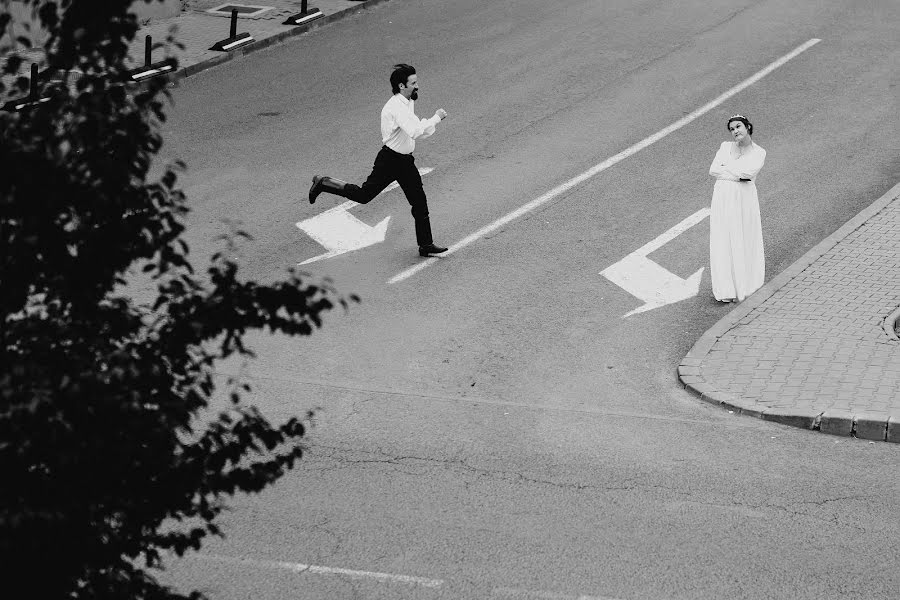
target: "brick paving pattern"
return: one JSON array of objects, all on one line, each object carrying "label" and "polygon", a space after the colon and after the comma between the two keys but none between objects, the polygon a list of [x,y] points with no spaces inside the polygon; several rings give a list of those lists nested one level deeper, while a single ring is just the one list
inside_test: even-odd
[{"label": "brick paving pattern", "polygon": [[[243,0],[231,3],[224,0],[192,0],[187,3],[187,9],[176,17],[153,19],[143,26],[130,47],[130,57],[135,67],[142,66],[144,57],[145,36],[149,34],[154,42],[163,42],[173,27],[177,28],[175,38],[184,45],[184,49],[174,49],[173,54],[178,60],[183,75],[191,74],[259,48],[261,42],[285,39],[295,32],[318,27],[326,22],[378,2],[354,0],[308,0],[307,8],[317,7],[324,16],[300,27],[282,24],[286,18],[301,11],[301,0]],[[228,4],[272,7],[259,15],[237,15],[237,33],[249,33],[258,42],[250,47],[239,48],[231,53],[209,50],[215,43],[229,37],[230,31],[230,16],[208,13],[207,11]],[[153,51],[151,62],[157,62],[167,57],[161,48]]]},{"label": "brick paving pattern", "polygon": [[[324,16],[299,26],[283,24],[287,17],[301,12],[302,0],[243,0],[232,3],[222,0],[185,0],[183,11],[177,16],[146,19],[129,46],[128,68],[138,68],[144,65],[146,36],[150,35],[152,44],[162,43],[173,30],[175,39],[184,45],[184,49],[170,48],[168,52],[162,47],[151,51],[151,62],[155,63],[171,56],[178,58],[180,77],[188,76],[296,35],[377,5],[385,0],[308,0],[307,9],[317,8]],[[259,15],[238,15],[237,32],[250,34],[256,41],[229,52],[209,50],[214,44],[230,36],[230,15],[213,14],[206,11],[227,4],[272,7]],[[19,74],[28,77],[31,63],[37,63],[42,71],[45,67],[44,51],[39,47],[18,52],[25,60]],[[2,82],[8,86],[14,78],[3,75]]]},{"label": "brick paving pattern", "polygon": [[684,383],[705,399],[739,409],[743,413],[829,433],[900,442],[900,343],[894,327],[900,304],[900,199],[897,186],[881,208],[847,233],[839,230],[840,238],[830,248],[771,290],[760,290],[765,299],[744,311],[735,310],[731,322],[726,322],[686,357],[678,371]]}]

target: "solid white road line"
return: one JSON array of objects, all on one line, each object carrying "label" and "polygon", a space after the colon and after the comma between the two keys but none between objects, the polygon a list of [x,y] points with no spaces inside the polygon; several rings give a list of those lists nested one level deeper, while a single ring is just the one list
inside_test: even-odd
[{"label": "solid white road line", "polygon": [[[728,90],[713,100],[661,130],[571,179],[557,186],[544,194],[482,228],[449,247],[448,251],[440,256],[445,257],[465,247],[523,215],[530,212],[592,177],[658,141],[695,120],[772,72],[822,40],[813,38],[775,61],[752,76]],[[389,279],[388,284],[401,282],[441,259],[433,257],[424,260]]]},{"label": "solid white road line", "polygon": [[217,561],[235,563],[242,563],[251,566],[290,570],[296,573],[307,573],[325,575],[342,575],[351,577],[432,588],[438,588],[444,584],[443,580],[403,575],[347,569],[280,561],[270,561],[238,558],[205,554],[197,554],[192,556]]},{"label": "solid white road line", "polygon": [[710,208],[706,207],[699,210],[668,230],[664,233],[635,251],[637,253],[646,256],[660,248],[709,216],[710,212]]}]

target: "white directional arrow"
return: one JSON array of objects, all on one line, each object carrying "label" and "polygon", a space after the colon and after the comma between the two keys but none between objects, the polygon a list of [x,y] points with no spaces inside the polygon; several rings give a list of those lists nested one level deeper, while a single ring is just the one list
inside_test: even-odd
[{"label": "white directional arrow", "polygon": [[368,225],[349,213],[347,209],[356,204],[351,200],[309,219],[296,223],[296,226],[326,248],[327,252],[301,262],[300,264],[307,264],[379,243],[384,241],[390,216],[385,218],[373,227]]},{"label": "white directional arrow", "polygon": [[697,295],[703,270],[702,267],[686,280],[677,276],[651,260],[647,256],[708,216],[710,211],[708,207],[698,211],[655,239],[599,273],[644,302],[642,306],[625,314],[622,318],[683,300]]},{"label": "white directional arrow", "polygon": [[[297,223],[297,227],[327,249],[325,253],[316,256],[299,263],[302,265],[329,258],[376,244],[384,241],[390,217],[385,218],[374,226],[370,226],[349,213],[348,209],[358,204],[352,201],[347,201],[316,216]],[[384,189],[381,194],[397,188],[398,184],[394,182]],[[432,168],[419,169],[419,174],[424,175],[431,172]]]}]

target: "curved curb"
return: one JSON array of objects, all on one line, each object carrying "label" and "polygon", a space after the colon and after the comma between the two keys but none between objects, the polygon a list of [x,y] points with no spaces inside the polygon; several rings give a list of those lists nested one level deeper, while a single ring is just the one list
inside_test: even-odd
[{"label": "curved curb", "polygon": [[[750,296],[717,322],[701,336],[682,360],[677,369],[679,379],[686,389],[704,401],[730,409],[737,413],[802,428],[815,430],[835,435],[855,435],[860,438],[900,443],[900,418],[883,414],[857,413],[833,410],[818,411],[795,409],[761,408],[742,405],[739,397],[720,391],[702,377],[701,370],[702,362],[719,338],[738,325],[747,315],[766,301],[776,292],[829,251],[839,242],[900,196],[900,182],[893,187]],[[885,320],[891,320],[891,327],[900,313],[900,307]]]},{"label": "curved curb", "polygon": [[[387,0],[354,0],[361,1],[358,5],[341,10],[311,21],[260,39],[221,55],[206,59],[179,69],[167,77],[168,83],[172,84],[213,67],[229,62],[239,57],[283,42],[292,37],[298,36],[374,6],[389,1]],[[137,85],[144,86],[147,82],[143,82]]]},{"label": "curved curb", "polygon": [[889,339],[896,341],[900,341],[900,337],[898,337],[896,330],[898,323],[900,320],[900,307],[898,307],[890,314],[885,318],[882,324],[882,328]]}]

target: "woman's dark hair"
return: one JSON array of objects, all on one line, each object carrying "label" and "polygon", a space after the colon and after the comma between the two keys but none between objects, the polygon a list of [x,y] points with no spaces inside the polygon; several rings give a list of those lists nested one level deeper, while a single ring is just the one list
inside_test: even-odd
[{"label": "woman's dark hair", "polygon": [[399,84],[406,84],[410,76],[416,74],[415,68],[410,65],[401,63],[401,64],[394,65],[394,69],[390,76],[390,81],[392,88],[392,92],[395,94],[399,93]]},{"label": "woman's dark hair", "polygon": [[734,115],[728,119],[726,124],[726,128],[730,133],[730,123],[734,121],[738,121],[742,122],[745,126],[748,132],[748,134],[752,136],[753,132],[753,126],[750,122],[745,116],[741,115]]}]

